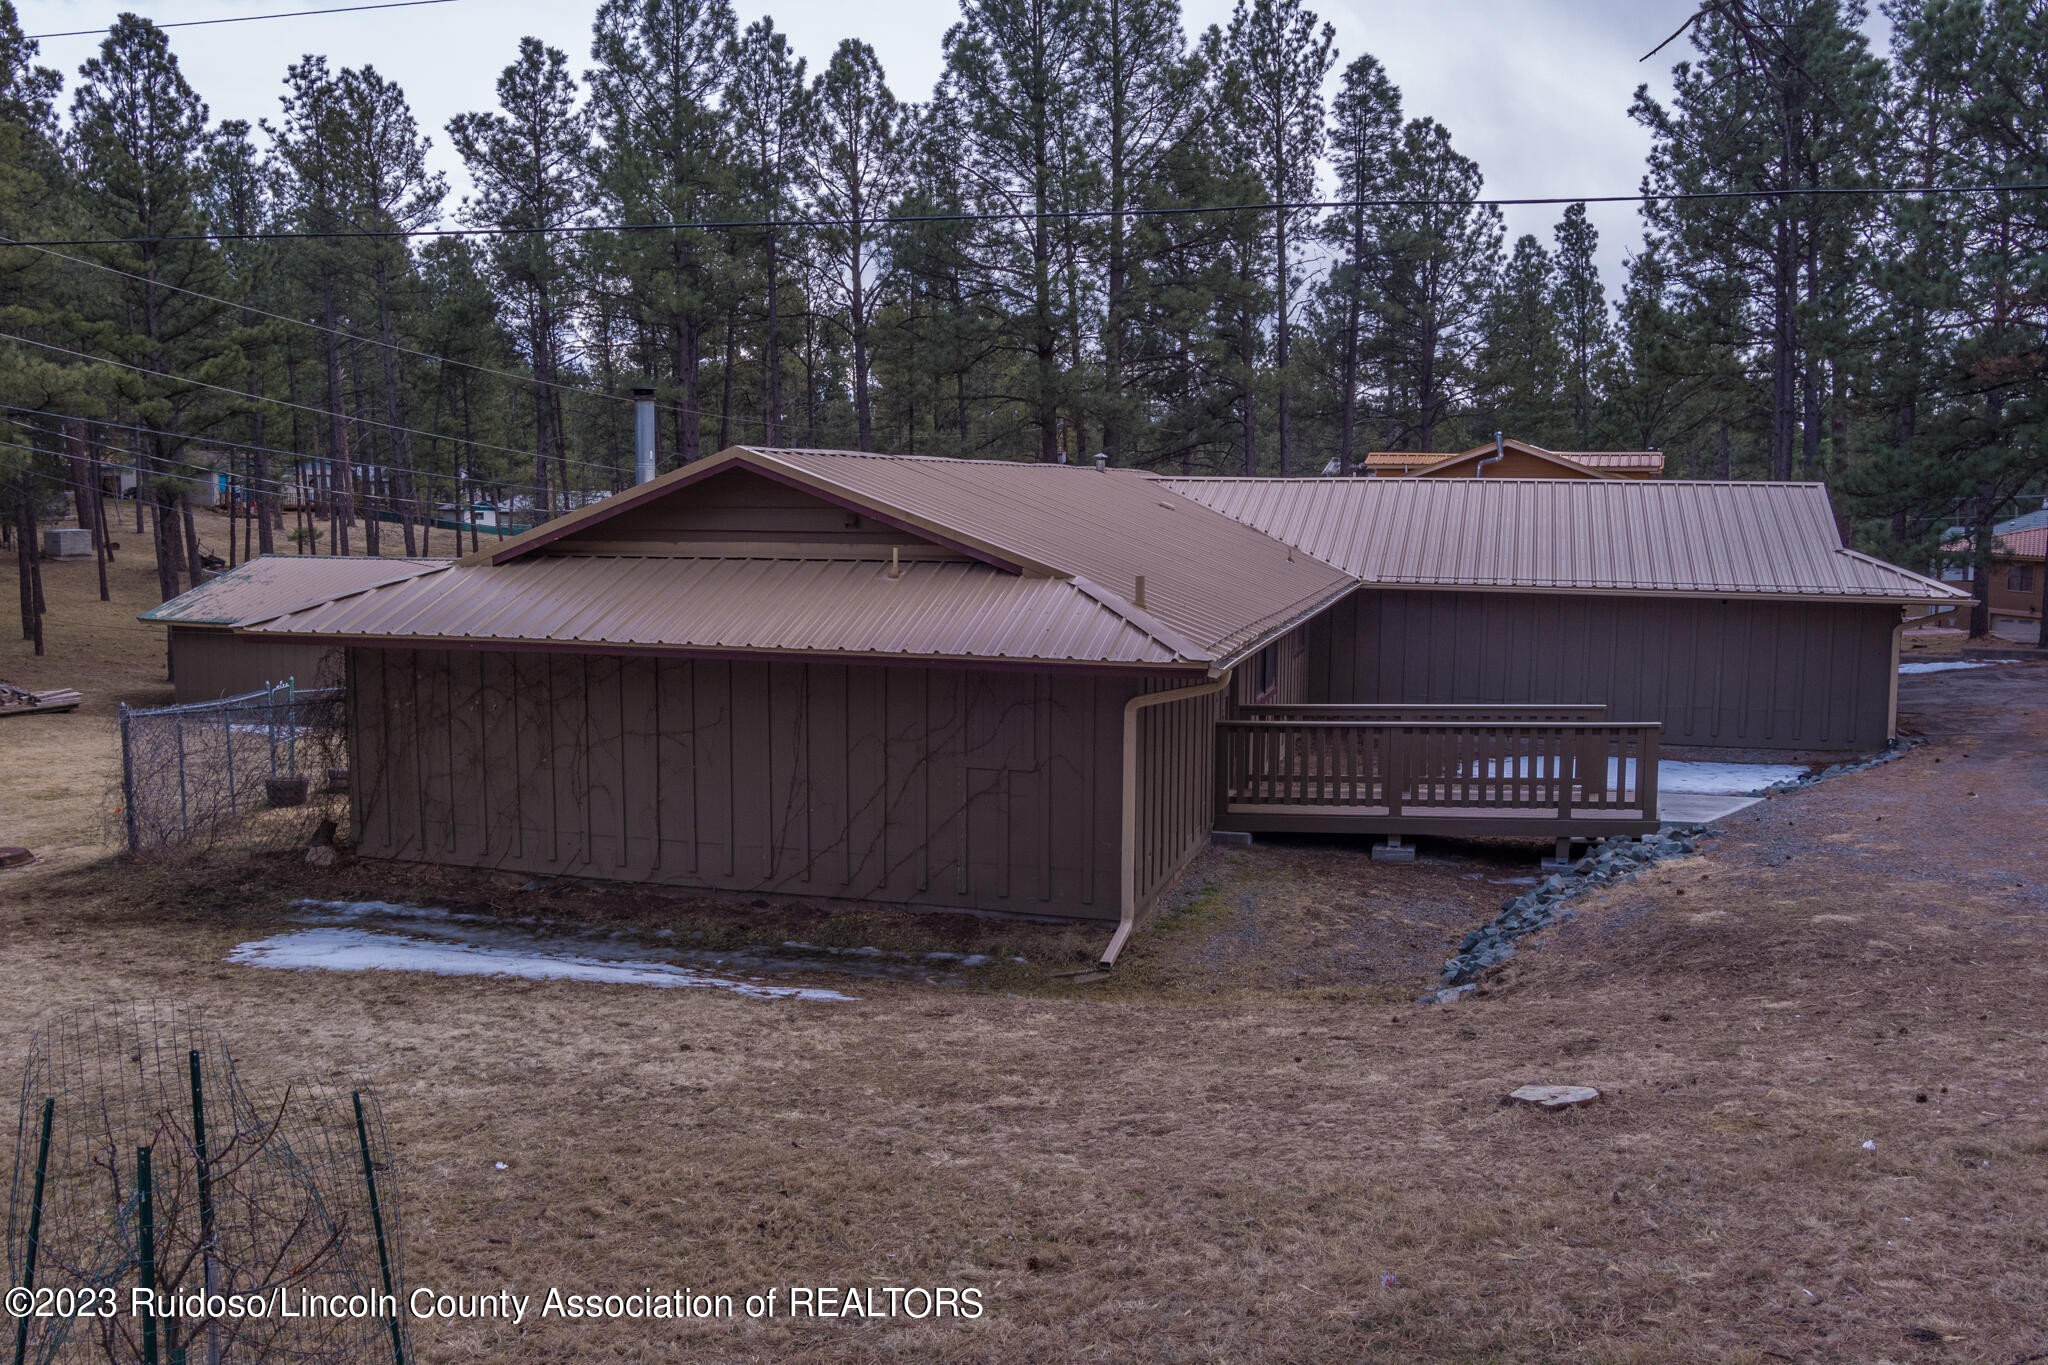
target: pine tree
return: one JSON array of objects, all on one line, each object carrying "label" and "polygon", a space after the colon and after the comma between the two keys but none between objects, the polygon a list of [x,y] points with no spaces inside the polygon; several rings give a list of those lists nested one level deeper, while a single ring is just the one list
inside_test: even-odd
[{"label": "pine tree", "polygon": [[[720,218],[735,201],[738,190],[729,118],[719,99],[731,75],[730,56],[737,37],[729,0],[604,0],[594,23],[591,114],[601,145],[590,158],[597,199],[607,217],[634,223],[692,222]],[[699,457],[702,362],[714,321],[725,313],[727,243],[700,229],[626,233],[608,245],[647,312],[646,325],[662,337],[669,362],[678,461],[686,463]]]},{"label": "pine tree", "polygon": [[769,445],[785,444],[782,361],[783,297],[786,287],[787,236],[775,223],[790,214],[803,183],[817,127],[814,98],[805,81],[805,62],[790,53],[786,37],[765,17],[746,28],[735,47],[728,97],[749,183],[747,197],[758,217],[771,225],[760,231],[765,302],[763,347],[764,423]]},{"label": "pine tree", "polygon": [[[1226,37],[1224,74],[1225,100],[1246,163],[1258,176],[1264,193],[1275,206],[1312,198],[1325,135],[1322,83],[1335,62],[1334,29],[1293,0],[1238,0]],[[1277,455],[1281,477],[1290,474],[1292,452],[1290,351],[1295,278],[1292,245],[1310,213],[1282,206],[1272,212],[1272,283]]]},{"label": "pine tree", "polygon": [[1340,198],[1353,206],[1335,211],[1324,223],[1324,238],[1339,254],[1328,285],[1332,298],[1323,311],[1341,329],[1337,340],[1339,404],[1338,471],[1348,476],[1355,466],[1360,393],[1371,358],[1366,329],[1375,326],[1380,308],[1379,290],[1383,281],[1381,242],[1390,211],[1368,207],[1366,201],[1384,195],[1392,184],[1394,155],[1402,130],[1401,96],[1376,58],[1368,54],[1355,59],[1345,70],[1342,87],[1333,104],[1330,135]]},{"label": "pine tree", "polygon": [[1612,323],[1597,262],[1598,233],[1588,220],[1584,203],[1569,205],[1556,228],[1556,276],[1551,303],[1563,352],[1563,397],[1570,413],[1570,428],[1578,450],[1592,449],[1593,424],[1600,404],[1599,379],[1613,361]]},{"label": "pine tree", "polygon": [[1005,345],[1027,370],[1022,389],[1040,460],[1051,462],[1061,451],[1060,412],[1068,386],[1060,352],[1063,329],[1079,321],[1064,315],[1056,284],[1056,228],[1049,215],[1060,206],[1060,143],[1078,136],[1077,72],[1083,28],[1081,0],[963,0],[962,19],[945,34],[946,96],[957,109],[966,140],[960,149],[973,208],[999,216],[982,224],[979,250],[982,276],[1001,301]]},{"label": "pine tree", "polygon": [[887,285],[889,263],[885,232],[871,220],[888,212],[905,187],[909,168],[908,115],[888,88],[882,68],[871,47],[857,39],[843,39],[812,88],[818,124],[808,176],[821,226],[817,239],[822,263],[821,300],[832,305],[826,315],[842,331],[852,354],[852,397],[859,450],[875,448],[871,389],[871,335],[877,306]]},{"label": "pine tree", "polygon": [[1566,384],[1567,355],[1559,337],[1559,316],[1553,311],[1560,273],[1537,238],[1525,233],[1515,243],[1489,293],[1480,330],[1478,352],[1477,407],[1485,420],[1473,435],[1482,439],[1485,432],[1502,431],[1547,445],[1567,428],[1557,421]]},{"label": "pine tree", "polygon": [[492,268],[523,328],[528,361],[537,382],[532,388],[535,452],[533,502],[535,524],[552,516],[550,460],[557,432],[554,384],[559,377],[574,269],[570,248],[558,230],[575,222],[589,200],[586,172],[589,119],[576,105],[577,90],[564,53],[531,37],[521,39],[518,59],[498,78],[499,112],[459,114],[448,126],[452,142],[468,168],[477,192],[463,203],[464,218],[478,225],[513,229],[492,239]]},{"label": "pine tree", "polygon": [[184,433],[215,400],[177,377],[218,380],[233,372],[215,368],[233,360],[226,344],[222,305],[212,301],[225,284],[218,254],[210,244],[194,239],[205,227],[198,191],[208,109],[184,78],[163,31],[145,20],[124,14],[84,66],[72,105],[71,128],[81,219],[91,236],[117,240],[85,249],[91,258],[122,273],[108,276],[122,304],[95,332],[95,350],[151,374],[134,409],[147,434],[149,498],[155,508],[160,589],[165,599],[177,595],[180,572],[196,587],[202,573],[190,524]]}]

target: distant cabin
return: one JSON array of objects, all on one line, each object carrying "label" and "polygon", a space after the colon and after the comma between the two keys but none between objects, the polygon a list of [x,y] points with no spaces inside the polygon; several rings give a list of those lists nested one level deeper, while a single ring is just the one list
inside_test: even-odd
[{"label": "distant cabin", "polygon": [[[2048,573],[2048,523],[2016,529],[2004,530],[1994,536],[1988,578],[1988,611],[1994,622],[2000,619],[2038,621],[2041,617],[2045,577]],[[1952,541],[1942,548],[1949,555],[1968,556],[1971,550],[1967,541]],[[1960,568],[1960,582],[1970,582],[1973,566],[1966,562]],[[1967,623],[1967,608],[1961,620]]]},{"label": "distant cabin", "polygon": [[1650,479],[1662,475],[1665,455],[1658,451],[1580,452],[1551,451],[1528,442],[1512,439],[1504,440],[1496,460],[1496,445],[1490,443],[1461,453],[1423,452],[1373,452],[1366,457],[1366,473],[1381,477],[1419,477],[1573,479]]}]

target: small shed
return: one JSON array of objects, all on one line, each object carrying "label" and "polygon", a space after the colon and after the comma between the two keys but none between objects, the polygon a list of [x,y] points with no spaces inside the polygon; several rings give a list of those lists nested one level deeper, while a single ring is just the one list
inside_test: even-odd
[{"label": "small shed", "polygon": [[1366,457],[1366,472],[1378,477],[1593,479],[1653,479],[1661,476],[1666,460],[1660,451],[1561,452],[1549,450],[1529,442],[1508,438],[1497,447],[1491,443],[1458,453],[1422,452],[1373,452]]},{"label": "small shed", "polygon": [[1665,745],[1796,751],[1869,751],[1896,734],[1896,667],[1904,613],[1965,599],[1960,590],[1843,547],[1824,486],[1817,484],[1689,480],[1167,479],[1169,487],[1355,575],[1360,591],[1314,622],[1308,636],[1307,695],[1312,702],[1426,704],[1605,704],[1611,714],[1661,722]]},{"label": "small shed", "polygon": [[315,642],[282,641],[235,634],[236,627],[307,603],[417,575],[447,562],[374,557],[273,554],[258,556],[140,615],[139,620],[168,627],[168,657],[176,700],[181,703],[243,694],[289,678],[309,687],[341,678],[342,656],[336,647]]}]

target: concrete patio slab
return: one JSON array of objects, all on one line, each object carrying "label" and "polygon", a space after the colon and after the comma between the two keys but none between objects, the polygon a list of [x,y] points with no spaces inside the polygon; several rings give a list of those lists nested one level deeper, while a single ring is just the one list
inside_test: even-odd
[{"label": "concrete patio slab", "polygon": [[1677,824],[1709,823],[1745,809],[1764,799],[1760,797],[1701,793],[1659,793],[1658,814],[1666,823]]}]

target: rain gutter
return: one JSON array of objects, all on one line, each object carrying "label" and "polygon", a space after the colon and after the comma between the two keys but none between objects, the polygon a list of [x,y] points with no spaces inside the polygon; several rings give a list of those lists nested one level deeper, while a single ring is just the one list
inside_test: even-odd
[{"label": "rain gutter", "polygon": [[1130,699],[1124,706],[1122,741],[1120,916],[1116,931],[1099,960],[1100,968],[1111,969],[1135,926],[1138,905],[1137,884],[1137,850],[1138,804],[1137,781],[1138,755],[1138,714],[1142,709],[1214,695],[1227,687],[1232,679],[1232,670],[1224,670],[1220,675],[1203,684],[1144,694]]}]

